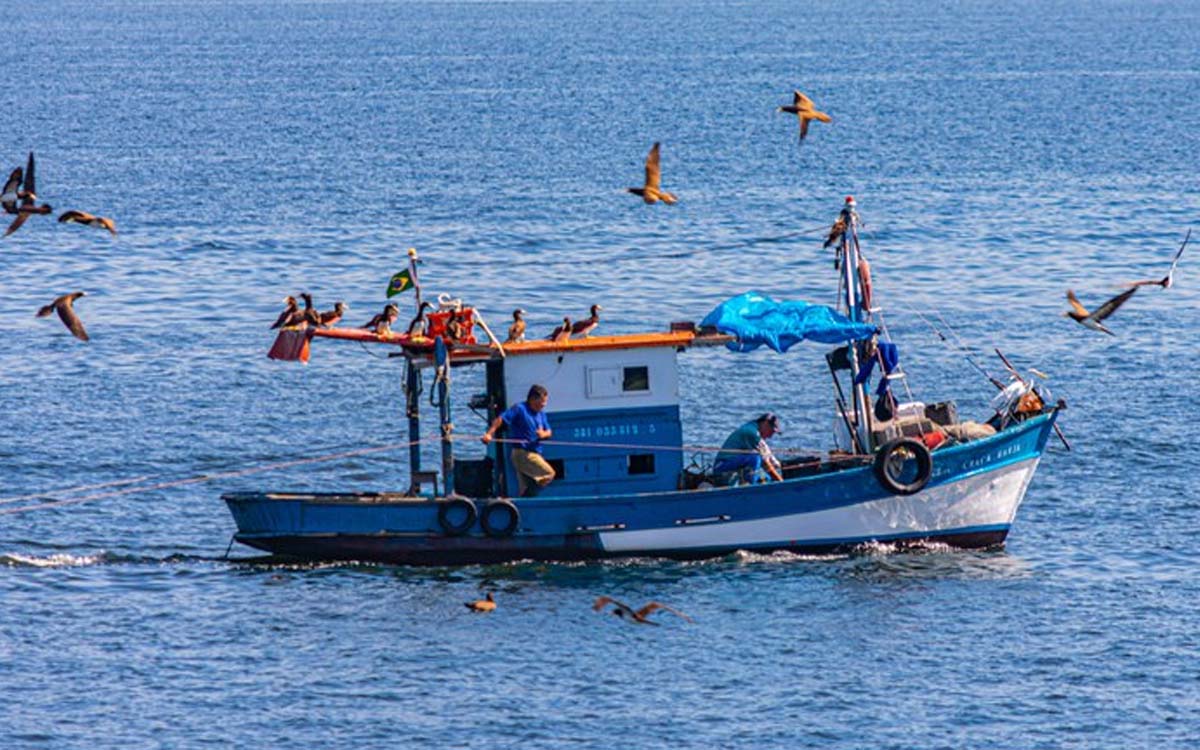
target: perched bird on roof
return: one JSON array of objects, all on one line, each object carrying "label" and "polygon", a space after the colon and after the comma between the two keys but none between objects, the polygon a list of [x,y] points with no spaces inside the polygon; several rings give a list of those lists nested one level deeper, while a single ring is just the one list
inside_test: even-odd
[{"label": "perched bird on roof", "polygon": [[492,593],[488,592],[483,600],[464,603],[465,607],[472,611],[479,612],[493,612],[496,608],[496,604]]},{"label": "perched bird on roof", "polygon": [[419,307],[416,315],[409,323],[406,330],[408,335],[412,337],[423,337],[427,334],[428,322],[426,314],[427,310],[433,308],[433,304],[427,301],[422,301]]},{"label": "perched bird on roof", "polygon": [[58,217],[59,223],[76,223],[98,228],[106,229],[114,236],[118,235],[114,223],[110,218],[97,216],[91,214],[86,212],[75,210],[68,210]]},{"label": "perched bird on roof", "polygon": [[1153,285],[1158,285],[1165,289],[1169,289],[1173,284],[1173,276],[1180,258],[1190,238],[1191,229],[1189,229],[1182,244],[1176,253],[1171,264],[1168,274],[1163,278],[1159,280],[1144,280],[1130,283],[1126,286],[1133,287]]},{"label": "perched bird on roof", "polygon": [[304,292],[300,295],[304,302],[304,307],[301,314],[300,322],[308,323],[312,327],[316,327],[320,325],[320,316],[314,305],[312,296],[309,292]]},{"label": "perched bird on roof", "polygon": [[332,310],[318,313],[319,325],[327,327],[331,327],[337,324],[342,318],[345,311],[350,308],[342,301],[336,301]]},{"label": "perched bird on roof", "polygon": [[554,329],[547,339],[556,343],[560,343],[568,341],[571,335],[572,324],[568,317],[564,317],[562,324]]},{"label": "perched bird on roof", "polygon": [[1134,286],[1107,301],[1094,311],[1090,312],[1080,304],[1072,290],[1068,290],[1066,295],[1073,309],[1063,314],[1088,328],[1106,333],[1110,335],[1115,335],[1100,322],[1110,316],[1136,292],[1138,287]]},{"label": "perched bird on roof", "polygon": [[386,335],[391,333],[390,327],[399,317],[399,308],[393,303],[389,303],[384,307],[382,312],[374,316],[363,328],[369,329],[380,335]]},{"label": "perched bird on roof", "polygon": [[5,231],[5,237],[13,233],[33,214],[50,214],[53,208],[46,204],[36,205],[37,198],[35,182],[35,165],[34,154],[30,152],[26,169],[24,175],[22,188],[16,192],[21,201],[16,212],[16,217]]},{"label": "perched bird on roof", "polygon": [[298,323],[300,318],[299,307],[298,302],[295,297],[289,295],[284,298],[285,308],[281,313],[275,322],[270,328],[275,329],[283,327],[287,327]]},{"label": "perched bird on roof", "polygon": [[601,596],[596,599],[592,610],[599,612],[609,605],[613,606],[613,614],[623,619],[640,624],[658,625],[658,623],[648,619],[649,615],[660,609],[674,614],[689,622],[694,621],[689,616],[669,606],[653,601],[637,610],[608,596]]},{"label": "perched bird on roof", "polygon": [[76,338],[83,341],[88,341],[89,337],[81,321],[73,309],[74,300],[87,295],[83,290],[58,297],[49,304],[43,307],[36,313],[36,317],[48,317],[52,312],[56,312],[63,323]]},{"label": "perched bird on roof", "polygon": [[627,188],[628,192],[641,196],[646,204],[653,204],[660,201],[669,204],[674,204],[678,201],[674,195],[662,190],[660,184],[661,180],[660,161],[660,143],[655,141],[645,161],[645,182],[642,188]]},{"label": "perched bird on roof", "polygon": [[590,317],[576,322],[571,327],[571,335],[583,335],[586,339],[590,334],[599,324],[599,311],[603,309],[600,305],[593,304],[590,309]]},{"label": "perched bird on roof", "polygon": [[520,343],[525,341],[525,336],[526,324],[523,318],[525,311],[519,308],[514,310],[512,315],[513,321],[508,330],[508,337],[504,343]]},{"label": "perched bird on roof", "polygon": [[799,120],[799,137],[802,142],[806,138],[810,121],[815,119],[825,123],[832,123],[832,118],[826,113],[816,110],[814,102],[799,91],[794,91],[793,105],[779,107],[777,111],[795,114]]}]

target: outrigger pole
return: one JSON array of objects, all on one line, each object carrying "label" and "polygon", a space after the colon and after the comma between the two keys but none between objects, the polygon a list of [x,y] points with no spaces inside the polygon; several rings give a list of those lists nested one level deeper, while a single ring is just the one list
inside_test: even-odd
[{"label": "outrigger pole", "polygon": [[[415,492],[417,485],[416,478],[421,470],[420,442],[420,396],[422,389],[422,380],[419,370],[411,358],[406,358],[406,378],[405,385],[406,409],[410,446],[410,475],[413,479],[409,492]],[[421,289],[417,269],[418,256],[415,247],[410,247],[407,251],[410,275],[414,287],[416,310],[419,315],[421,306]]]},{"label": "outrigger pole", "polygon": [[[858,232],[859,219],[856,209],[856,204],[852,196],[847,196],[840,218],[844,223],[840,247],[841,263],[846,293],[847,314],[851,321],[858,323],[864,322],[859,302],[860,296],[858,273],[859,259],[859,249]],[[855,414],[859,445],[869,449],[873,447],[870,438],[870,415],[867,403],[864,384],[856,383],[860,369],[857,346],[851,341],[847,347],[851,369],[852,397]]]}]

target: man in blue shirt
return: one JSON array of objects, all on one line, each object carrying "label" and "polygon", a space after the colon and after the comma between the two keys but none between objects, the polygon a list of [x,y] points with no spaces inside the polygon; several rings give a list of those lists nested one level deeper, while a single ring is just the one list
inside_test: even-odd
[{"label": "man in blue shirt", "polygon": [[759,470],[764,470],[774,481],[782,481],[779,462],[775,458],[765,440],[780,432],[778,416],[768,411],[752,421],[743,424],[726,439],[714,462],[713,471],[722,485],[727,485],[737,477],[747,484],[756,480]]},{"label": "man in blue shirt", "polygon": [[548,400],[548,391],[543,385],[532,385],[525,401],[516,404],[498,416],[480,438],[485,445],[491,442],[497,429],[503,424],[508,429],[508,441],[515,443],[511,453],[511,459],[518,478],[519,495],[523,497],[534,496],[555,478],[555,471],[541,455],[541,441],[551,438],[552,433],[544,410]]}]

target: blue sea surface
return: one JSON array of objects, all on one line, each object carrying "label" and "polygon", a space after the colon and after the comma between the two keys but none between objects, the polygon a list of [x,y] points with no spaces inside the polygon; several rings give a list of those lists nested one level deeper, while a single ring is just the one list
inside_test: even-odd
[{"label": "blue sea surface", "polygon": [[[0,58],[8,75],[0,167],[6,173],[36,151],[39,196],[50,204],[114,217],[119,235],[36,216],[0,244],[0,740],[3,748],[396,747],[1184,748],[1200,742],[1200,452],[1196,449],[1200,246],[1184,253],[1173,289],[1143,288],[1110,321],[1113,338],[1061,318],[1068,287],[1093,307],[1134,279],[1162,277],[1187,228],[1200,225],[1200,4],[1180,1],[948,2],[210,2],[106,0],[7,5]],[[919,401],[956,400],[964,417],[985,418],[993,389],[959,350],[1000,374],[991,346],[1049,375],[1074,452],[1050,447],[1003,551],[897,553],[884,547],[833,558],[743,554],[697,563],[656,561],[422,569],[371,565],[263,565],[222,558],[235,528],[219,494],[239,489],[396,490],[408,485],[403,448],[230,477],[231,472],[406,440],[399,361],[358,343],[317,341],[307,367],[266,359],[282,296],[310,289],[323,310],[344,299],[357,325],[382,308],[387,281],[417,246],[426,290],[462,297],[499,328],[520,305],[535,335],[602,303],[601,333],[663,330],[670,320],[699,320],[721,300],[754,288],[779,299],[833,302],[837,281],[822,241],[846,194],[858,198],[878,298]],[[685,442],[712,446],[750,415],[772,409],[787,426],[779,448],[829,448],[833,413],[823,346],[804,343],[785,355],[704,350],[681,354]],[[589,609],[596,595],[669,603],[695,619],[637,628]],[[663,184],[680,202],[649,207],[623,189],[640,184],[646,151],[661,140]],[[799,144],[795,118],[776,112],[798,87],[834,118]],[[84,344],[35,310],[71,290],[93,340]],[[474,616],[461,605],[495,590],[498,611]],[[454,383],[460,397],[479,389],[480,374],[463,370]],[[469,436],[484,424],[464,408],[454,421]]]}]

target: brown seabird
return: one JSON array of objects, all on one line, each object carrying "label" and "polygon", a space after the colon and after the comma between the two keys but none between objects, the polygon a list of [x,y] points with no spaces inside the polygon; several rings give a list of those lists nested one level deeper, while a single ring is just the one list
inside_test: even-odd
[{"label": "brown seabird", "polygon": [[17,193],[21,200],[20,204],[17,208],[16,217],[5,231],[5,236],[12,234],[33,214],[50,214],[53,208],[46,204],[36,205],[37,198],[35,180],[35,166],[34,153],[30,152],[26,169],[23,180],[23,186]]},{"label": "brown seabird", "polygon": [[793,105],[779,107],[777,111],[795,114],[799,120],[799,138],[802,142],[807,136],[809,122],[814,119],[826,123],[832,122],[832,118],[826,113],[816,110],[814,102],[799,91],[794,91]]},{"label": "brown seabird", "polygon": [[36,313],[36,317],[48,317],[52,312],[56,312],[67,329],[78,339],[82,341],[88,341],[89,337],[81,321],[73,309],[73,302],[77,299],[87,295],[83,290],[58,297],[49,304],[43,307]]},{"label": "brown seabird", "polygon": [[613,606],[613,614],[619,617],[639,624],[658,625],[658,623],[648,619],[649,615],[658,610],[662,610],[670,612],[689,622],[694,621],[689,616],[669,606],[653,601],[636,610],[629,606],[608,596],[599,596],[593,604],[593,610],[599,612],[609,605]]},{"label": "brown seabird", "polygon": [[562,343],[568,341],[571,335],[572,324],[568,317],[564,317],[562,324],[554,329],[547,339],[556,343]]},{"label": "brown seabird", "polygon": [[494,595],[489,591],[483,600],[464,603],[465,607],[472,611],[479,612],[490,612],[496,610],[496,605]]},{"label": "brown seabird", "polygon": [[590,317],[576,322],[571,327],[571,334],[577,336],[582,334],[585,338],[589,337],[591,332],[599,325],[599,313],[603,308],[599,305],[593,304],[590,309]]},{"label": "brown seabird", "polygon": [[294,325],[299,322],[299,309],[298,302],[295,297],[289,295],[284,298],[285,308],[281,313],[275,322],[270,328],[273,329]]},{"label": "brown seabird", "polygon": [[115,237],[117,233],[114,222],[111,219],[106,217],[96,216],[86,212],[75,210],[68,210],[58,217],[59,223],[76,223],[98,228],[106,229]]},{"label": "brown seabird", "polygon": [[660,143],[655,141],[645,161],[645,182],[642,188],[627,188],[628,192],[641,196],[646,204],[653,204],[659,201],[669,204],[674,204],[678,201],[674,195],[662,190],[660,186],[661,181],[660,160]]},{"label": "brown seabird", "polygon": [[525,341],[525,336],[526,324],[523,318],[525,311],[519,308],[512,312],[513,321],[508,330],[508,337],[504,343],[520,343]]},{"label": "brown seabird", "polygon": [[1100,322],[1111,315],[1137,291],[1138,287],[1134,286],[1107,301],[1094,311],[1090,312],[1084,308],[1071,290],[1066,291],[1066,296],[1073,309],[1062,314],[1090,329],[1100,331],[1110,335],[1115,335]]},{"label": "brown seabird", "polygon": [[336,301],[332,310],[318,313],[319,325],[326,327],[331,327],[337,324],[342,318],[345,311],[350,308],[342,301]]}]

